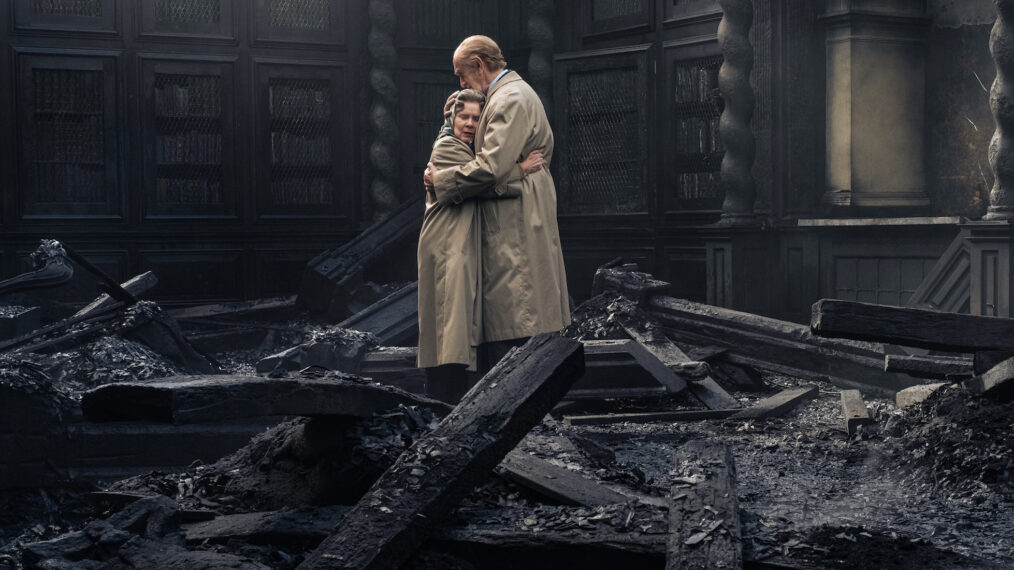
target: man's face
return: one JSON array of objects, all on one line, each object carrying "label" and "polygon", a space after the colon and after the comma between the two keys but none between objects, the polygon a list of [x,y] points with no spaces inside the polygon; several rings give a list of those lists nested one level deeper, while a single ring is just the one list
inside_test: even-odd
[{"label": "man's face", "polygon": [[481,65],[477,65],[476,60],[468,61],[455,56],[452,61],[455,75],[459,78],[459,81],[462,88],[473,89],[485,93],[488,88],[488,84],[484,80],[483,69]]},{"label": "man's face", "polygon": [[464,102],[462,109],[455,114],[454,125],[454,136],[459,139],[470,144],[474,141],[475,133],[481,111],[478,102]]}]

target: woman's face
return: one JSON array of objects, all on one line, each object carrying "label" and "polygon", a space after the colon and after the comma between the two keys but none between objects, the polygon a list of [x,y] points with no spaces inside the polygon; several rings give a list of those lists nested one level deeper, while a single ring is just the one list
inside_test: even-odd
[{"label": "woman's face", "polygon": [[472,143],[474,139],[480,113],[480,107],[478,102],[464,102],[462,109],[455,114],[454,123],[454,136],[459,139],[468,143]]}]

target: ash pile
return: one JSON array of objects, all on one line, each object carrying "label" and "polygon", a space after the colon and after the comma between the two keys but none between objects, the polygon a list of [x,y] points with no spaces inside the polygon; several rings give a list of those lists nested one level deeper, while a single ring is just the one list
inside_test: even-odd
[{"label": "ash pile", "polygon": [[106,306],[19,333],[2,346],[3,396],[5,518],[0,520],[0,568],[557,568],[564,564],[595,568],[768,568],[1001,568],[1014,557],[1012,384],[1014,355],[1002,342],[1014,321],[827,300],[816,303],[810,327],[666,296],[669,285],[617,259],[595,272],[594,297],[574,310],[574,323],[560,334],[538,336],[509,354],[457,404],[428,399],[424,375],[414,367],[415,284],[373,282],[369,269],[412,224],[396,217],[310,262],[299,296],[168,310],[138,298],[144,291],[117,284],[134,298],[97,299]]}]

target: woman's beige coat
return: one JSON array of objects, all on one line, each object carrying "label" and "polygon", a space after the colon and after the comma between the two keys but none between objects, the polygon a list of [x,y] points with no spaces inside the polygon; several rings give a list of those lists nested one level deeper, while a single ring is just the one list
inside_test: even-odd
[{"label": "woman's beige coat", "polygon": [[557,221],[555,185],[549,171],[553,150],[553,135],[542,104],[535,91],[514,72],[508,72],[490,88],[475,136],[476,157],[463,165],[447,168],[436,167],[434,186],[437,202],[444,205],[459,204],[489,188],[498,180],[503,180],[519,160],[535,149],[543,150],[545,169],[499,187],[497,191],[520,190],[520,200],[483,200],[479,202],[482,242],[482,341],[493,341],[519,338],[561,329],[570,323],[569,299]]},{"label": "woman's beige coat", "polygon": [[[418,298],[419,341],[417,367],[430,367],[452,363],[465,364],[474,371],[476,363],[476,346],[482,342],[482,297],[478,294],[481,290],[481,216],[476,199],[466,200],[459,204],[438,204],[433,193],[426,192],[426,206],[418,247]],[[430,160],[438,170],[468,163],[475,157],[470,145],[452,136],[442,136],[434,142]],[[517,191],[506,189],[502,184],[498,187],[490,187],[478,194],[477,198],[511,199],[519,195]],[[520,169],[516,167],[508,174],[507,183],[521,179]]]}]

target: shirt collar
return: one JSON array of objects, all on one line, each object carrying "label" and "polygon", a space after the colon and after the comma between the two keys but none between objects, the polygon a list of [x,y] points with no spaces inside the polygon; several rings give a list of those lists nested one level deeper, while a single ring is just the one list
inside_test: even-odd
[{"label": "shirt collar", "polygon": [[509,72],[509,70],[505,68],[505,69],[501,71],[491,83],[488,89],[487,90],[487,94],[499,80],[502,77],[507,73]]}]

